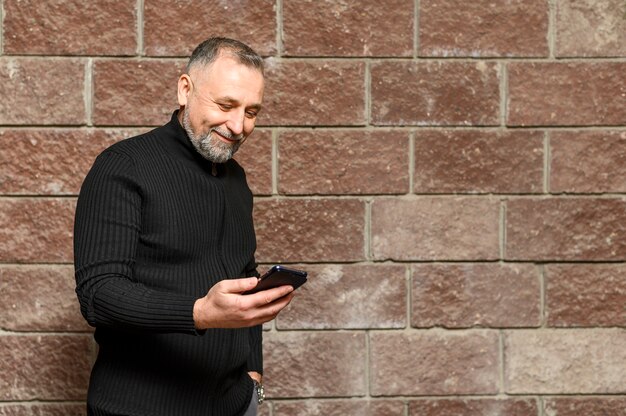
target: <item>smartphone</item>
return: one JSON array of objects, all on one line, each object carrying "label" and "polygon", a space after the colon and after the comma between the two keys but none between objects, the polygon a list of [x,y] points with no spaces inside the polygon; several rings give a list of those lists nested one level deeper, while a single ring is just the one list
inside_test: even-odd
[{"label": "smartphone", "polygon": [[252,294],[261,291],[285,285],[289,285],[296,289],[307,282],[307,272],[300,270],[292,269],[279,265],[275,265],[262,276],[261,277],[256,287],[242,294]]}]

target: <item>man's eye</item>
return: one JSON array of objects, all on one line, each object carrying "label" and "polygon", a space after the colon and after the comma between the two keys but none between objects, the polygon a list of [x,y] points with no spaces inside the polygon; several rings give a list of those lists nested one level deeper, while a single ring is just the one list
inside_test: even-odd
[{"label": "man's eye", "polygon": [[232,106],[228,104],[218,104],[221,109],[225,111],[231,110],[232,108]]},{"label": "man's eye", "polygon": [[247,113],[246,111],[246,116],[249,118],[256,118],[257,116],[257,112],[252,111],[248,111]]}]

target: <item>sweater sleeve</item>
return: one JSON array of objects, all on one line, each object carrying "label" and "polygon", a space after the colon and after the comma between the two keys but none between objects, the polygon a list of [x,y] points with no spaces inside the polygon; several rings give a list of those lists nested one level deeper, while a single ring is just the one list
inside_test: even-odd
[{"label": "sweater sleeve", "polygon": [[77,204],[74,228],[74,251],[76,286],[81,312],[90,325],[158,332],[179,332],[196,333],[193,320],[193,307],[195,299],[188,296],[154,290],[136,281],[133,275],[133,269],[141,225],[141,196],[132,161],[129,157],[112,151],[106,151],[98,157],[82,186]]}]

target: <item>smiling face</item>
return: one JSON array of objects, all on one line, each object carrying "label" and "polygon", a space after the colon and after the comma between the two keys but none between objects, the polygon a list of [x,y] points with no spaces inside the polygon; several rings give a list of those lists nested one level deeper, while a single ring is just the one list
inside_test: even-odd
[{"label": "smiling face", "polygon": [[254,131],[257,115],[261,108],[264,84],[263,76],[260,71],[242,64],[232,55],[223,50],[215,61],[208,65],[197,65],[191,68],[188,74],[181,75],[178,82],[178,100],[181,107],[179,119],[197,151],[205,158],[216,163],[222,163],[230,159],[242,143]]}]

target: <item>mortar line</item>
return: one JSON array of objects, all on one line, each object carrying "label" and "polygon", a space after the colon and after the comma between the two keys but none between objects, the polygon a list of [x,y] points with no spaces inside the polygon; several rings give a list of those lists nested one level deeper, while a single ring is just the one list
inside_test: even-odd
[{"label": "mortar line", "polygon": [[137,31],[136,36],[137,34],[137,56],[139,57],[143,55],[143,51],[144,19],[144,0],[137,0],[136,6],[137,8]]},{"label": "mortar line", "polygon": [[507,115],[508,107],[508,68],[505,62],[499,62],[501,76],[499,88],[500,98],[500,126],[506,128]]},{"label": "mortar line", "polygon": [[545,269],[545,265],[539,265],[540,294],[540,328],[546,328],[547,323],[546,308],[546,288]]},{"label": "mortar line", "polygon": [[500,261],[505,261],[506,257],[506,200],[501,200],[500,203],[499,234],[499,241]]},{"label": "mortar line", "polygon": [[412,194],[414,192],[415,174],[415,149],[416,133],[412,131],[409,135],[409,152],[408,156],[409,164],[409,185],[408,194]]},{"label": "mortar line", "polygon": [[365,214],[364,235],[364,251],[365,257],[367,261],[372,261],[371,236],[371,208],[372,200],[368,199],[369,200],[365,200],[365,211],[364,216]]},{"label": "mortar line", "polygon": [[86,123],[88,127],[93,127],[93,93],[94,89],[93,80],[93,58],[88,58],[85,67],[84,93],[84,97],[85,113]]},{"label": "mortar line", "polygon": [[276,50],[277,56],[282,57],[283,51],[283,44],[282,40],[283,34],[283,4],[282,0],[277,0],[276,5]]},{"label": "mortar line", "polygon": [[371,113],[372,115],[371,106],[371,61],[368,59],[365,64],[365,83],[364,87],[365,91],[365,110],[366,114],[364,115],[366,125],[364,126],[367,128],[371,128]]},{"label": "mortar line", "polygon": [[371,357],[370,334],[370,330],[365,330],[365,372],[365,399],[372,400],[371,392],[370,369]]},{"label": "mortar line", "polygon": [[544,138],[543,142],[544,148],[544,159],[543,163],[544,167],[543,186],[543,192],[546,194],[550,194],[551,190],[550,189],[551,164],[550,161],[551,157],[550,142],[550,135],[548,131],[544,131]]},{"label": "mortar line", "polygon": [[556,0],[548,0],[549,9],[548,30],[547,39],[548,43],[549,53],[548,59],[553,60],[555,59],[556,37],[556,21],[557,7]]}]

